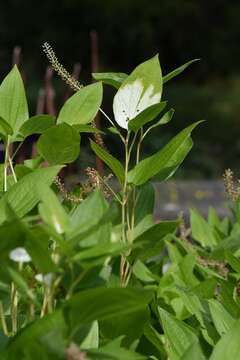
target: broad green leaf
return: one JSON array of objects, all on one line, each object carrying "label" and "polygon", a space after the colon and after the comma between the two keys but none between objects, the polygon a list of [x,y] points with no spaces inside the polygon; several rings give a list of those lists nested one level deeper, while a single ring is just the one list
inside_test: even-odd
[{"label": "broad green leaf", "polygon": [[0,138],[2,134],[5,138],[9,135],[12,135],[13,134],[13,130],[11,126],[1,117],[0,118]]},{"label": "broad green leaf", "polygon": [[20,136],[24,137],[25,138],[33,134],[40,134],[55,124],[55,117],[50,115],[42,114],[41,115],[37,115],[32,117],[23,124],[19,130]]},{"label": "broad green leaf", "polygon": [[128,174],[128,182],[137,185],[143,184],[150,179],[156,175],[158,175],[158,180],[161,181],[165,180],[173,174],[184,159],[190,150],[192,146],[192,142],[190,138],[191,131],[201,122],[196,122],[183,130],[178,134],[166,145],[159,151],[153,155],[139,162]]},{"label": "broad green leaf", "polygon": [[154,209],[155,197],[155,191],[153,186],[151,183],[147,183],[135,189],[136,197],[135,218],[134,225],[134,238],[135,238],[145,231],[154,224],[153,213]]},{"label": "broad green leaf", "polygon": [[42,168],[38,169],[32,172],[25,176],[10,188],[8,192],[4,194],[0,201],[0,224],[7,219],[7,204],[9,204],[16,214],[21,217],[28,213],[39,201],[39,196],[36,190],[37,184],[42,183],[50,185],[55,177],[61,169],[61,166],[52,166],[54,167]]},{"label": "broad green leaf", "polygon": [[166,311],[160,308],[158,308],[165,336],[166,336],[170,345],[170,353],[174,354],[174,359],[181,358],[186,350],[195,343],[198,343],[198,339],[193,330],[186,324],[182,321],[178,320],[172,315]]},{"label": "broad green leaf", "polygon": [[94,321],[91,325],[90,329],[87,335],[81,343],[80,346],[80,348],[85,350],[88,349],[97,349],[99,345],[99,330],[98,321]]},{"label": "broad green leaf", "polygon": [[94,141],[90,140],[91,147],[92,149],[95,153],[103,162],[107,164],[107,165],[113,172],[121,183],[125,182],[124,181],[124,169],[122,165],[119,160],[114,157],[101,147],[97,144]]},{"label": "broad green leaf", "polygon": [[37,187],[37,191],[41,202],[39,205],[39,211],[41,216],[45,222],[54,228],[56,232],[60,234],[66,232],[70,226],[70,222],[66,212],[57,197],[53,190],[44,184],[39,184]]},{"label": "broad green leaf", "polygon": [[199,59],[194,59],[190,61],[179,67],[166,75],[163,76],[163,83],[165,83],[172,79],[173,78],[180,74],[190,65],[195,62],[201,60]]},{"label": "broad green leaf", "polygon": [[15,65],[8,75],[4,79],[0,87],[0,116],[9,124],[13,131],[13,139],[17,135],[18,131],[22,125],[29,117],[28,112],[28,107],[25,93],[24,86],[21,76],[16,65]]},{"label": "broad green leaf", "polygon": [[40,137],[37,144],[37,148],[40,155],[52,165],[70,163],[76,160],[79,155],[80,151],[80,136],[76,130],[71,126],[65,123],[53,126],[45,131]]},{"label": "broad green leaf", "polygon": [[62,123],[64,122],[70,125],[79,124],[87,124],[91,122],[95,117],[100,107],[102,100],[102,83],[98,82],[84,87],[82,88],[69,98],[63,106],[61,110],[57,119],[57,123]]},{"label": "broad green leaf", "polygon": [[49,236],[36,227],[32,229],[26,229],[26,239],[24,243],[24,246],[30,255],[34,264],[36,268],[40,273],[45,274],[52,272],[56,272],[57,268],[53,261],[51,257],[51,253],[49,249]]},{"label": "broad green leaf", "polygon": [[[121,345],[128,347],[127,348],[131,346],[135,343],[139,341],[139,339],[143,334],[145,325],[149,323],[150,319],[150,313],[148,307],[144,307],[139,310],[139,309],[135,311],[130,314],[121,314],[111,317],[111,319],[107,319],[100,321],[99,326],[100,324],[101,333],[104,338],[110,339],[114,339],[124,334],[124,338]],[[135,325],[138,324],[138,326]]]},{"label": "broad green leaf", "polygon": [[163,358],[166,356],[163,343],[161,334],[157,332],[157,330],[149,323],[147,323],[144,328],[144,335],[158,350]]},{"label": "broad green leaf", "polygon": [[240,349],[240,320],[239,318],[226,334],[222,336],[214,348],[213,351],[212,355],[210,356],[210,360],[229,360],[236,359],[239,357]]},{"label": "broad green leaf", "polygon": [[201,347],[199,343],[194,343],[190,345],[181,357],[180,360],[195,360],[193,359],[200,360],[206,360],[206,358],[203,353]]},{"label": "broad green leaf", "polygon": [[209,247],[213,248],[216,244],[217,246],[217,241],[213,233],[212,227],[208,224],[204,218],[195,210],[191,208],[190,213],[190,219],[192,234],[193,238],[197,241],[204,247]]},{"label": "broad green leaf", "polygon": [[154,256],[161,251],[164,246],[163,239],[168,235],[175,232],[179,224],[179,221],[160,221],[159,223],[154,225],[150,227],[140,235],[134,239],[134,244],[138,247],[133,250],[130,256],[131,260],[139,259],[143,261]]},{"label": "broad green leaf", "polygon": [[155,104],[148,107],[141,112],[134,118],[128,122],[128,129],[133,131],[135,132],[137,131],[147,123],[148,123],[155,119],[166,106],[167,102],[161,102],[156,104]]},{"label": "broad green leaf", "polygon": [[228,312],[221,303],[213,299],[210,299],[208,303],[209,303],[210,312],[215,326],[220,336],[221,336],[227,332],[234,324],[236,320]]},{"label": "broad green leaf", "polygon": [[143,289],[123,288],[103,288],[99,287],[93,289],[85,290],[73,296],[64,306],[64,311],[66,322],[71,330],[72,331],[80,324],[86,324],[95,320],[100,320],[109,319],[117,315],[121,315],[130,314],[139,310],[146,308],[152,297],[152,292]]},{"label": "broad green leaf", "polygon": [[40,164],[45,160],[43,159],[40,155],[32,159],[28,159],[24,160],[24,166],[32,170],[34,170],[38,168]]},{"label": "broad green leaf", "polygon": [[227,262],[232,268],[233,269],[239,274],[240,274],[240,260],[229,251],[225,250],[225,258]]},{"label": "broad green leaf", "polygon": [[71,220],[71,227],[69,230],[67,235],[69,239],[72,238],[77,237],[82,234],[86,237],[86,234],[93,228],[99,229],[99,223],[108,208],[108,204],[99,190],[96,190],[91,194],[75,208],[71,215],[70,222]]},{"label": "broad green leaf", "polygon": [[138,260],[137,260],[133,266],[132,269],[133,274],[140,280],[147,283],[151,282],[155,282],[154,281],[156,278],[148,268],[142,261]]},{"label": "broad green leaf", "polygon": [[24,353],[25,347],[26,349],[26,344],[30,344],[35,341],[39,341],[42,337],[55,330],[64,331],[65,327],[64,319],[60,310],[56,310],[53,314],[47,315],[40,319],[36,320],[17,333],[11,340],[8,344],[5,355],[5,359],[25,359]]},{"label": "broad green leaf", "polygon": [[129,249],[129,244],[128,246],[125,244],[121,242],[111,243],[110,242],[106,243],[104,241],[104,243],[90,247],[91,248],[83,249],[72,257],[73,261],[81,261],[89,259],[95,259],[93,258],[112,256],[120,254],[125,251]]},{"label": "broad green leaf", "polygon": [[103,83],[108,84],[113,86],[117,89],[120,87],[123,82],[128,76],[127,74],[123,73],[108,72],[106,73],[92,73],[93,78],[98,81],[102,81]]},{"label": "broad green leaf", "polygon": [[136,67],[121,85],[113,100],[113,110],[115,119],[119,126],[125,129],[128,129],[128,121],[133,119],[144,110],[152,105],[159,103],[162,95],[162,74],[158,58],[158,54],[152,58]]},{"label": "broad green leaf", "polygon": [[240,310],[239,306],[235,301],[233,295],[235,288],[235,283],[228,278],[227,281],[223,280],[219,280],[220,286],[220,291],[218,297],[218,299],[224,307],[231,315],[234,318],[239,318],[240,316]]}]

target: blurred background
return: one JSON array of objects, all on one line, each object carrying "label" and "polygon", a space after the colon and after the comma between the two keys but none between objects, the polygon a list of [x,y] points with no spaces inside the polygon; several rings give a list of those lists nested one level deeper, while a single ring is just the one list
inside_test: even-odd
[{"label": "blurred background", "polygon": [[[61,61],[70,71],[75,73],[83,83],[90,83],[92,70],[130,72],[138,64],[159,52],[163,75],[191,59],[200,58],[199,62],[195,63],[178,77],[166,84],[164,91],[163,98],[168,100],[169,107],[175,108],[176,112],[170,125],[157,129],[153,132],[150,140],[145,143],[144,150],[147,155],[158,149],[174,134],[187,125],[201,119],[208,120],[193,133],[195,146],[176,176],[177,179],[220,179],[225,168],[231,167],[239,176],[240,140],[240,30],[239,22],[240,2],[235,0],[213,0],[209,1],[189,0],[123,0],[119,1],[105,0],[44,0],[36,2],[28,0],[9,0],[0,2],[0,79],[10,70],[12,63],[18,61],[24,77],[32,114],[39,111],[41,92],[49,78],[54,87],[54,107],[53,112],[57,112],[69,93],[64,84],[52,74],[46,73],[47,61],[42,51],[42,44],[46,41],[52,45]],[[110,115],[112,111],[111,103],[114,92],[110,87],[106,87],[104,107]],[[109,137],[107,146],[116,154],[121,155],[120,147]],[[82,167],[88,160],[88,147],[82,151]],[[103,127],[105,119],[101,119]]]}]

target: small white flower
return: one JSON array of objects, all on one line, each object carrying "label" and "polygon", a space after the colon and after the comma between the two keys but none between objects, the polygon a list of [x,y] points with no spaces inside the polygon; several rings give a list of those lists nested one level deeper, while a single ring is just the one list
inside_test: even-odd
[{"label": "small white flower", "polygon": [[53,278],[53,274],[51,273],[50,273],[43,275],[44,274],[39,274],[35,275],[35,279],[40,282],[43,283],[49,287],[51,286]]},{"label": "small white flower", "polygon": [[9,257],[10,259],[16,262],[23,263],[27,263],[31,261],[31,258],[27,251],[22,247],[18,247],[11,251],[10,250]]}]

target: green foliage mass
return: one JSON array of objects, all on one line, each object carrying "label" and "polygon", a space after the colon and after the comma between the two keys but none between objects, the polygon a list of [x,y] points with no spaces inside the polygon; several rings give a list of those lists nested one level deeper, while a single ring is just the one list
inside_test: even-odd
[{"label": "green foliage mass", "polygon": [[[147,135],[156,127],[167,124],[172,118],[173,110],[162,106],[161,98],[163,81],[158,55],[143,63],[122,81],[116,74],[108,73],[107,82],[116,88],[113,107],[115,118],[111,119],[100,107],[102,100],[102,82],[81,89],[64,104],[57,119],[42,114],[28,119],[26,98],[20,75],[15,66],[0,87],[0,133],[6,156],[0,168],[0,359],[15,360],[45,359],[120,360],[168,359],[173,360],[204,359],[233,360],[239,355],[240,313],[239,286],[240,266],[239,253],[240,223],[240,201],[236,195],[232,204],[233,217],[220,220],[213,209],[209,209],[209,217],[206,221],[195,209],[191,210],[190,229],[185,229],[182,219],[153,221],[154,196],[153,180],[164,181],[173,175],[192,147],[191,133],[201,121],[196,122],[182,130],[162,148],[152,155],[142,159],[141,145]],[[112,188],[108,177],[104,177],[93,169],[88,170],[89,179],[69,194],[63,186],[58,175],[66,165],[75,161],[79,157],[80,139],[87,132],[96,140],[89,139],[91,148],[119,180],[119,190]],[[99,110],[105,114],[116,140],[122,141],[125,158],[123,164],[108,151],[101,138],[108,129],[101,133],[94,127],[93,118]],[[25,160],[23,164],[15,164],[12,148],[32,134],[39,134],[36,158]],[[179,74],[178,70],[167,77],[169,79]],[[97,78],[105,81],[101,74]]]}]

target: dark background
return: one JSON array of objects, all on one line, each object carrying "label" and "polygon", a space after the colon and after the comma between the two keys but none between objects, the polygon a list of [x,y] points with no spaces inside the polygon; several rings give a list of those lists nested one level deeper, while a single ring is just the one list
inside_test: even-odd
[{"label": "dark background", "polygon": [[[91,81],[91,66],[90,31],[97,30],[99,40],[99,71],[115,71],[130,72],[136,65],[158,53],[164,74],[193,58],[201,58],[200,62],[194,64],[181,75],[166,85],[163,96],[176,111],[173,122],[162,129],[157,128],[145,144],[144,151],[149,154],[160,148],[172,135],[187,125],[201,119],[208,120],[193,134],[195,146],[182,168],[178,173],[178,177],[197,178],[220,178],[225,168],[230,167],[239,175],[240,141],[240,28],[239,24],[240,10],[240,2],[231,0],[150,0],[123,0],[119,1],[107,0],[54,0],[48,1],[12,0],[0,1],[0,79],[10,70],[12,63],[12,52],[15,45],[21,46],[22,50],[21,68],[24,75],[32,115],[35,111],[38,91],[42,85],[47,62],[41,48],[43,42],[47,41],[53,46],[62,62],[71,70],[75,62],[81,62],[82,68],[80,79],[85,83]],[[65,86],[58,80],[54,80],[57,94],[56,101],[60,107]],[[103,107],[111,114],[111,99],[113,91],[107,88]],[[120,150],[110,137],[108,145],[116,155]]]}]

